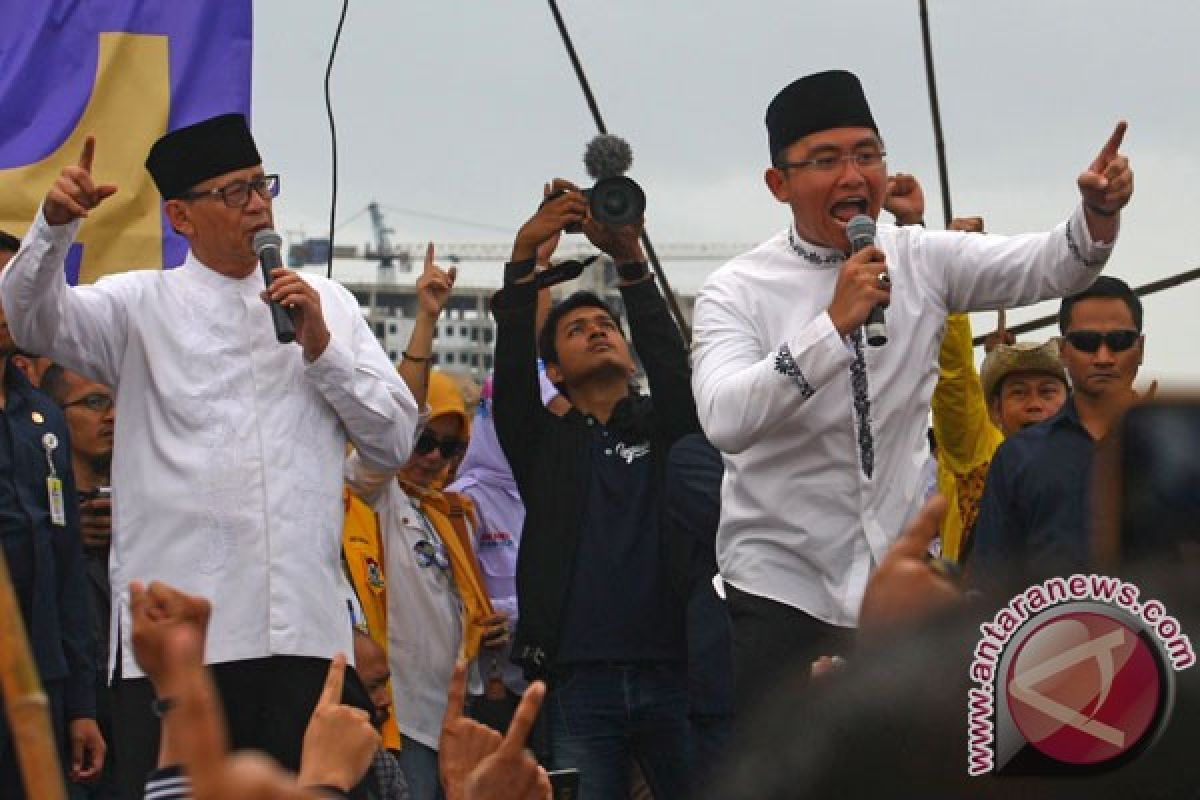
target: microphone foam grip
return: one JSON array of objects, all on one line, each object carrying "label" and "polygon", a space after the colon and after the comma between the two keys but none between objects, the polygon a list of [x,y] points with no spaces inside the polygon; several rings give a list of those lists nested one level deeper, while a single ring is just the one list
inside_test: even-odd
[{"label": "microphone foam grip", "polygon": [[629,144],[622,138],[611,134],[601,134],[594,137],[587,146],[583,160],[588,173],[595,180],[622,175],[631,168],[633,159],[632,150]]}]

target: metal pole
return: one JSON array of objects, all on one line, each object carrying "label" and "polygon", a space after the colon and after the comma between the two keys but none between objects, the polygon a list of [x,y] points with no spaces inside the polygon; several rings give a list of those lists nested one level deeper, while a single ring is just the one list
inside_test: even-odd
[{"label": "metal pole", "polygon": [[[1178,286],[1200,278],[1200,268],[1195,268],[1189,271],[1148,283],[1134,289],[1134,294],[1141,297]],[[1018,334],[1025,333],[1047,327],[1057,322],[1057,314],[1040,317],[1008,328],[1009,333]],[[973,339],[973,346],[981,346],[984,342],[986,336],[978,336]]]},{"label": "metal pole", "polygon": [[919,5],[926,75],[938,165],[944,220],[944,226],[948,228],[953,216],[948,179],[944,140],[942,130],[934,69],[927,7],[926,0],[919,0]]},{"label": "metal pole", "polygon": [[[555,0],[548,0],[551,11],[584,96],[593,117],[599,133],[604,134],[608,132],[576,51]],[[691,341],[691,331],[684,318],[676,297],[663,270],[647,232],[643,229],[640,238],[649,261],[656,274],[669,308],[686,343]]]}]

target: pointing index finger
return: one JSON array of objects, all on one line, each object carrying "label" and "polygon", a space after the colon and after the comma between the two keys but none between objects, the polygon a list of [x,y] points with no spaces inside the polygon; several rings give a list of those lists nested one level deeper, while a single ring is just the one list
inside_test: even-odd
[{"label": "pointing index finger", "polygon": [[947,504],[942,495],[933,495],[912,520],[888,553],[888,559],[911,558],[922,558],[928,550],[929,545],[940,529],[941,521],[946,512]]},{"label": "pointing index finger", "polygon": [[1102,173],[1109,161],[1116,156],[1128,126],[1126,120],[1120,120],[1114,130],[1090,167],[1090,171]]},{"label": "pointing index finger", "polygon": [[511,754],[518,754],[523,751],[539,713],[546,690],[545,683],[536,680],[527,690],[523,696],[513,717],[508,730],[500,746],[501,750]]},{"label": "pointing index finger", "polygon": [[95,137],[89,134],[85,139],[85,141],[78,164],[80,168],[89,173],[91,172],[94,158],[95,148]]},{"label": "pointing index finger", "polygon": [[318,707],[340,704],[343,692],[344,676],[346,664],[345,654],[338,652],[331,661],[325,684],[318,702]]},{"label": "pointing index finger", "polygon": [[433,271],[434,265],[434,258],[435,250],[433,242],[431,240],[427,245],[424,263],[424,272],[427,274]]},{"label": "pointing index finger", "polygon": [[459,660],[456,664],[451,679],[448,692],[447,705],[443,721],[443,728],[447,727],[458,719],[462,717],[465,703],[466,672],[467,668],[466,662]]}]

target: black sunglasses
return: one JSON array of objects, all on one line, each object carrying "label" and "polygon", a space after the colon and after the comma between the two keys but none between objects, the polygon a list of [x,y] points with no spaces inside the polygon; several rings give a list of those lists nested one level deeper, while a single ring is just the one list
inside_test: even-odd
[{"label": "black sunglasses", "polygon": [[442,457],[448,459],[454,458],[465,450],[466,443],[460,440],[452,438],[440,439],[434,434],[424,430],[418,438],[415,447],[415,452],[420,455],[425,455],[431,452],[436,448],[440,451]]},{"label": "black sunglasses", "polygon": [[1103,342],[1111,352],[1122,352],[1129,349],[1135,345],[1140,335],[1137,330],[1118,330],[1103,332],[1082,330],[1065,333],[1064,337],[1072,347],[1082,352],[1089,353],[1096,353]]}]

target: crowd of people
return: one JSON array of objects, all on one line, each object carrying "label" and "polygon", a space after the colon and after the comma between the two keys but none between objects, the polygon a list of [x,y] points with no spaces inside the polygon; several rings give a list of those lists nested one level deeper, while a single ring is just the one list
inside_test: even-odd
[{"label": "crowd of people", "polygon": [[[922,186],[910,175],[888,173],[883,139],[857,77],[838,70],[803,77],[781,90],[767,109],[768,190],[790,210],[786,229],[712,273],[697,299],[690,351],[648,269],[637,225],[610,226],[595,219],[580,188],[556,178],[519,231],[491,310],[498,324],[494,371],[475,399],[433,365],[433,335],[458,277],[427,250],[412,334],[398,366],[388,362],[350,293],[334,281],[278,268],[264,278],[252,240],[271,226],[281,177],[267,173],[244,117],[225,114],[164,134],[145,163],[164,200],[164,218],[191,246],[178,269],[122,272],[75,288],[64,282],[63,262],[81,224],[120,188],[97,181],[95,140],[56,179],[24,238],[1,237],[0,537],[72,797],[106,800],[189,797],[550,798],[694,797],[722,784],[724,796],[770,796],[763,774],[746,772],[756,719],[836,686],[861,646],[962,606],[965,589],[995,592],[1091,565],[1090,468],[1097,447],[1131,406],[1144,344],[1141,301],[1121,279],[1102,275],[1134,185],[1119,126],[1078,178],[1079,203],[1049,232],[1009,236],[984,233],[981,218],[959,219],[945,232],[925,228]],[[575,226],[615,263],[621,304],[579,291],[555,303],[540,279],[564,231]],[[1060,338],[1028,343],[998,331],[978,372],[967,312],[1017,307],[1061,297]],[[0,718],[0,796],[24,797],[12,729]],[[869,247],[851,247],[848,221],[888,211]],[[295,324],[295,344],[279,343],[266,302],[280,303]],[[871,347],[861,331],[874,308],[884,307],[888,344]]]}]

